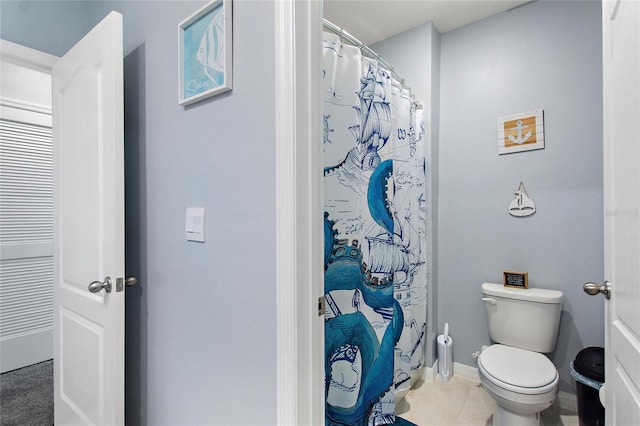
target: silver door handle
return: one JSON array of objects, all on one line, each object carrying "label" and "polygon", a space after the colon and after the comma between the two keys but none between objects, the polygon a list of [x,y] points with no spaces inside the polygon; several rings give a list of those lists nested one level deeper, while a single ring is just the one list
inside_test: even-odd
[{"label": "silver door handle", "polygon": [[585,293],[592,296],[597,294],[602,293],[606,299],[610,299],[611,294],[611,290],[610,283],[606,280],[602,286],[592,282],[588,282],[583,285],[583,289]]},{"label": "silver door handle", "polygon": [[101,291],[103,289],[108,293],[110,293],[112,288],[112,284],[111,279],[110,277],[105,277],[104,282],[96,281],[91,282],[88,287],[89,291],[93,293],[97,293]]}]

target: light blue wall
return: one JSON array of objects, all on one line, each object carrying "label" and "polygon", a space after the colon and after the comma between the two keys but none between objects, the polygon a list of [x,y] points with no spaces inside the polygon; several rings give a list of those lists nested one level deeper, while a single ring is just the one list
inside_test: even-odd
[{"label": "light blue wall", "polygon": [[[145,214],[139,226],[143,228],[145,240],[140,249],[142,284],[139,295],[139,332],[145,343],[138,351],[140,372],[128,372],[127,380],[138,380],[140,389],[135,389],[135,381],[128,384],[130,392],[140,394],[140,422],[153,425],[204,424],[276,424],[276,411],[275,150],[274,80],[274,3],[258,1],[233,2],[233,19],[233,91],[185,108],[177,105],[177,28],[179,23],[206,2],[128,2],[115,4],[124,14],[126,63],[139,70],[125,77],[127,96],[144,84],[137,115],[132,119],[144,128],[138,140],[126,140],[143,150],[139,165],[147,174],[140,177]],[[184,237],[184,216],[186,206],[204,206],[207,210],[207,241],[203,244],[187,242]],[[113,6],[101,3],[90,9],[91,22],[96,22]],[[134,403],[127,413],[133,424],[138,416]]]},{"label": "light blue wall", "polygon": [[[142,1],[71,3],[63,1],[46,3],[48,13],[22,12],[21,3],[8,9],[2,2],[3,20],[19,22],[10,40],[56,54],[65,52],[78,39],[113,8],[124,14],[127,238],[127,273],[137,274],[141,284],[127,291],[127,423],[132,424],[167,425],[264,425],[276,423],[275,148],[274,84],[275,72],[274,3],[262,1],[233,1],[234,91],[183,108],[177,104],[178,23],[203,5],[204,1]],[[184,237],[185,207],[202,206],[207,209],[207,240],[204,244],[187,242]],[[52,44],[32,44],[34,31]],[[74,15],[65,16],[71,4],[79,8]],[[59,20],[49,21],[48,16],[60,16]]]},{"label": "light blue wall", "polygon": [[[530,286],[563,290],[564,304],[557,347],[551,357],[561,373],[561,391],[572,392],[573,386],[568,365],[583,346],[603,345],[603,299],[585,296],[581,287],[585,281],[603,281],[602,94],[601,15],[599,2],[539,1],[442,35],[439,225],[439,318],[441,330],[445,321],[449,322],[455,343],[454,360],[463,364],[475,365],[471,354],[489,341],[485,308],[481,299],[481,282],[501,282],[501,272],[506,269],[529,271]],[[497,151],[496,119],[500,116],[544,108],[545,150],[498,156]],[[532,217],[514,219],[506,211],[520,181],[524,183],[538,210]]]},{"label": "light blue wall", "polygon": [[434,342],[437,335],[438,317],[437,303],[438,297],[437,279],[438,275],[437,264],[438,224],[438,161],[440,98],[440,34],[432,23],[427,23],[382,41],[370,47],[392,66],[414,93],[415,99],[423,104],[426,130],[430,135],[430,144],[426,148],[427,183],[431,183],[426,191],[427,211],[428,277],[426,366],[431,367],[435,361],[436,356]]},{"label": "light blue wall", "polygon": [[87,18],[87,5],[85,1],[46,1],[0,0],[0,38],[57,56],[61,56],[79,40],[84,36],[90,27]]},{"label": "light blue wall", "polygon": [[[501,272],[506,269],[529,271],[531,286],[563,290],[565,298],[557,349],[551,356],[561,373],[561,391],[575,392],[567,366],[583,346],[603,345],[603,303],[601,298],[588,298],[580,288],[585,281],[603,281],[601,11],[599,2],[552,2],[540,1],[481,21],[437,37],[428,35],[427,26],[418,27],[371,46],[384,57],[412,87],[418,98],[430,96],[434,114],[439,112],[439,141],[432,147],[435,199],[436,277],[430,290],[430,302],[437,301],[430,309],[430,344],[432,349],[434,336],[449,322],[455,343],[454,358],[456,362],[476,367],[471,354],[490,342],[480,288],[482,281],[501,282]],[[499,156],[497,151],[496,117],[536,109],[545,109],[546,149],[539,151]],[[535,215],[527,218],[514,218],[508,215],[507,208],[521,179],[539,208]],[[429,55],[433,61],[441,60],[439,74],[435,73]]]}]

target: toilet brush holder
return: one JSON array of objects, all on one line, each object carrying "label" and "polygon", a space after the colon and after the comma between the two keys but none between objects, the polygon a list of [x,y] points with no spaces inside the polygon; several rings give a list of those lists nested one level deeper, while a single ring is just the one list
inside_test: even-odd
[{"label": "toilet brush holder", "polygon": [[437,339],[438,365],[438,370],[443,382],[448,382],[453,374],[453,362],[452,351],[453,339],[448,334],[448,323],[445,327],[445,333],[438,336]]}]

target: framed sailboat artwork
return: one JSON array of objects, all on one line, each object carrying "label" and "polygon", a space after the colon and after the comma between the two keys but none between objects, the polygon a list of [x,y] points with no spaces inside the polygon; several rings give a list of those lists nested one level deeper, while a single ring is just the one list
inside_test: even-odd
[{"label": "framed sailboat artwork", "polygon": [[186,106],[202,100],[228,91],[232,89],[232,0],[214,0],[197,11],[179,24],[179,104]]}]

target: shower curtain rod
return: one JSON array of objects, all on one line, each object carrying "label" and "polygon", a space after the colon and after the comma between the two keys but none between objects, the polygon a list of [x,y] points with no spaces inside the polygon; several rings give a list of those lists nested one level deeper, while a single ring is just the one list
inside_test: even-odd
[{"label": "shower curtain rod", "polygon": [[411,97],[417,109],[422,109],[422,105],[420,101],[415,101],[415,96],[411,90],[412,89],[405,84],[405,80],[396,73],[394,67],[384,60],[380,55],[365,44],[349,33],[342,28],[334,24],[326,18],[323,18],[323,27],[338,35],[342,39],[344,39],[353,45],[361,49],[372,58],[376,60],[389,70],[394,78],[399,81],[403,88],[407,89],[411,92]]}]

